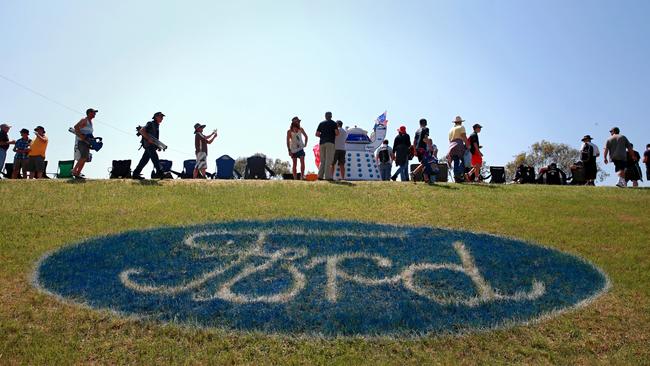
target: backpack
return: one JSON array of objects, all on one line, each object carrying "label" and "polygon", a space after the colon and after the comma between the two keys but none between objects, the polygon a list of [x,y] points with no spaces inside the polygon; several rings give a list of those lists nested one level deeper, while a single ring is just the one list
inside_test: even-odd
[{"label": "backpack", "polygon": [[581,151],[581,155],[580,160],[583,162],[587,162],[591,160],[593,155],[593,146],[590,145],[592,144],[585,143]]},{"label": "backpack", "polygon": [[378,152],[378,156],[381,163],[386,163],[390,161],[390,158],[387,149],[382,149]]}]

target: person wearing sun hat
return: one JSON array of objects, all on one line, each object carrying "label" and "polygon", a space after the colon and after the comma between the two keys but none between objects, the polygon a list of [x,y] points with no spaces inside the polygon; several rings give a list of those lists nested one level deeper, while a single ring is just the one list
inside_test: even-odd
[{"label": "person wearing sun hat", "polygon": [[454,125],[449,132],[449,148],[447,158],[449,165],[453,164],[454,178],[456,182],[462,182],[464,178],[464,155],[467,147],[469,149],[469,143],[465,128],[462,124],[465,120],[462,119],[461,116],[456,116],[453,121]]},{"label": "person wearing sun hat", "polygon": [[408,167],[409,159],[409,150],[411,146],[411,140],[409,135],[407,134],[405,126],[401,126],[398,130],[398,135],[395,137],[393,147],[393,153],[395,154],[394,161],[398,168],[391,178],[394,182],[396,179],[399,174],[401,181],[409,181]]},{"label": "person wearing sun hat", "polygon": [[597,162],[596,158],[600,155],[600,153],[596,145],[592,143],[592,137],[589,135],[585,135],[582,139],[583,144],[581,148],[581,160],[583,163],[585,170],[585,178],[587,182],[586,185],[595,185],[595,180],[597,176]]},{"label": "person wearing sun hat", "polygon": [[8,134],[9,131],[12,126],[5,123],[0,125],[0,171],[3,169],[6,158],[7,151],[10,145],[15,144],[15,141],[9,139]]},{"label": "person wearing sun hat", "polygon": [[28,154],[28,163],[29,179],[39,179],[43,177],[45,170],[45,155],[48,143],[48,139],[44,127],[38,125],[34,130],[36,136],[35,136]]},{"label": "person wearing sun hat", "polygon": [[199,123],[194,124],[195,143],[195,147],[196,161],[195,167],[193,173],[193,178],[197,179],[199,172],[204,179],[206,177],[207,163],[207,154],[208,152],[207,145],[212,143],[217,136],[217,132],[215,129],[210,135],[206,136],[203,133],[205,126],[207,125]]}]

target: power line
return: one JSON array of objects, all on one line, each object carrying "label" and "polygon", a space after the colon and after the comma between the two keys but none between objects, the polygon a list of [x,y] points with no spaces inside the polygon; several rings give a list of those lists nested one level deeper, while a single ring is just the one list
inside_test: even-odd
[{"label": "power line", "polygon": [[[78,115],[84,113],[65,104],[53,99],[42,93],[2,74],[0,74],[0,78],[1,78],[23,89],[48,101],[61,107]],[[108,123],[104,122],[97,121],[98,124],[103,125],[112,129],[119,132],[129,136],[133,136],[135,134],[133,133],[114,126]],[[182,151],[171,148],[166,149],[172,151],[185,155],[189,155],[187,153]]]}]

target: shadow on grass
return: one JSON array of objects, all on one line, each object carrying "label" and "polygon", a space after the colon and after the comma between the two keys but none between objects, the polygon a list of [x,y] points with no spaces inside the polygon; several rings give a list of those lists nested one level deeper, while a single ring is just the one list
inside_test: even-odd
[{"label": "shadow on grass", "polygon": [[146,179],[142,180],[140,180],[137,182],[141,185],[146,186],[160,186],[160,180],[156,179]]},{"label": "shadow on grass", "polygon": [[84,179],[78,179],[70,178],[66,180],[67,185],[68,184],[85,184],[86,182],[86,180]]},{"label": "shadow on grass", "polygon": [[475,187],[485,188],[492,189],[500,189],[505,185],[501,184],[497,184],[481,183],[469,183],[468,186]]},{"label": "shadow on grass", "polygon": [[354,183],[346,181],[337,181],[329,180],[328,183],[337,185],[348,186],[352,186],[350,187],[356,186]]}]

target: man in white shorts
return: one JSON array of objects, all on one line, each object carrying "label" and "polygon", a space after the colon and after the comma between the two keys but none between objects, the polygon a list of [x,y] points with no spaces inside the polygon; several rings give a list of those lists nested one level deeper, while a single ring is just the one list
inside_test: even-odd
[{"label": "man in white shorts", "polygon": [[206,136],[203,134],[203,130],[207,126],[199,123],[194,124],[195,136],[195,142],[196,164],[193,173],[193,178],[197,178],[200,172],[202,178],[206,178],[207,160],[207,145],[212,143],[217,136],[216,130],[211,133],[210,135]]}]

